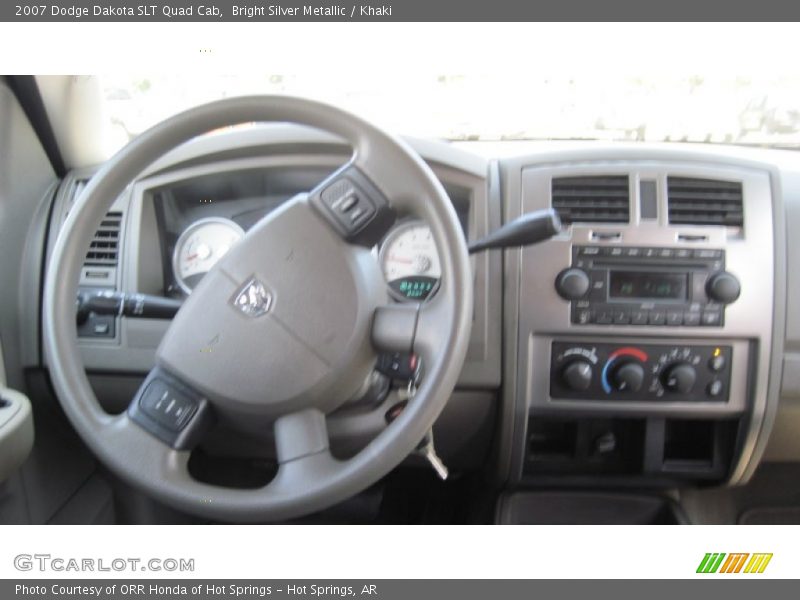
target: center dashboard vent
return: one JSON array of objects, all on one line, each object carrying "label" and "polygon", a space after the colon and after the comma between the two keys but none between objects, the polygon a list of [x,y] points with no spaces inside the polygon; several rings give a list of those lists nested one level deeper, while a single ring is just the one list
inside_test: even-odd
[{"label": "center dashboard vent", "polygon": [[669,220],[670,224],[693,225],[709,225],[739,227],[743,226],[743,192],[741,182],[679,177],[668,177],[668,204]]},{"label": "center dashboard vent", "polygon": [[585,176],[553,178],[551,192],[552,206],[557,212],[562,222],[566,224],[579,222],[594,223],[623,223],[629,221],[630,204],[629,191],[629,179],[627,175],[621,176]]}]

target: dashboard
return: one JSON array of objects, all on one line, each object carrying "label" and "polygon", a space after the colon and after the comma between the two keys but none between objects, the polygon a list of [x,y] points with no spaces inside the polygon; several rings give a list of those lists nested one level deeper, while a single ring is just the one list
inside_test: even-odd
[{"label": "dashboard", "polygon": [[[431,167],[447,191],[468,241],[475,241],[513,219],[540,209],[555,208],[565,225],[561,233],[540,245],[472,255],[475,301],[469,352],[455,391],[435,430],[439,452],[454,469],[485,469],[496,483],[511,486],[562,484],[654,485],[745,483],[762,460],[800,460],[800,444],[793,433],[800,424],[800,320],[789,307],[800,300],[800,282],[789,262],[800,260],[799,242],[786,235],[787,228],[800,222],[800,162],[789,152],[684,145],[554,144],[454,144],[410,138],[409,143]],[[308,190],[349,159],[349,150],[337,139],[314,130],[286,125],[272,125],[212,133],[166,154],[137,179],[115,203],[89,246],[81,280],[82,288],[157,295],[180,300],[188,296],[207,271],[260,219],[297,194]],[[93,314],[79,328],[79,346],[93,384],[108,411],[122,411],[151,365],[168,321]],[[394,302],[420,302],[435,295],[441,274],[437,251],[425,222],[400,214],[397,223],[373,251]],[[404,392],[389,384],[371,386],[362,402],[330,418],[332,440],[346,451],[359,448],[385,425],[382,410]],[[56,192],[47,236],[49,247],[92,170],[72,171]],[[224,440],[221,434],[216,452],[253,453],[251,440]],[[23,346],[23,360],[31,366],[45,361],[34,338]]]}]

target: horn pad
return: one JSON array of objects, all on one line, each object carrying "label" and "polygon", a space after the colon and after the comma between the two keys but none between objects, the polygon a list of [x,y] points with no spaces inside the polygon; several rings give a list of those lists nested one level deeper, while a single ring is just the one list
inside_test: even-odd
[{"label": "horn pad", "polygon": [[375,355],[370,342],[370,327],[375,307],[388,301],[377,259],[370,250],[346,243],[332,230],[302,194],[266,216],[207,273],[177,314],[157,352],[157,363],[208,397],[217,409],[232,416],[272,418],[311,406],[328,413],[356,394],[374,366]]}]

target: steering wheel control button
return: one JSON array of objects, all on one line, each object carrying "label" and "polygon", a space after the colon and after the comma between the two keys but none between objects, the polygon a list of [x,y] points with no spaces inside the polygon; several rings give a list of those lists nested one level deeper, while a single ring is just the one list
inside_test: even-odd
[{"label": "steering wheel control button", "polygon": [[127,410],[129,418],[148,432],[175,449],[188,449],[196,445],[211,421],[210,407],[207,400],[163,369],[156,367],[150,373]]},{"label": "steering wheel control button", "polygon": [[341,177],[323,189],[321,195],[322,202],[328,207],[336,220],[348,234],[352,234],[368,221],[376,212],[376,208],[368,198],[366,193],[360,189],[349,177]]},{"label": "steering wheel control button", "polygon": [[377,187],[355,166],[348,165],[331,176],[310,193],[310,201],[347,241],[369,247],[376,245],[384,236],[396,219],[396,215],[390,206],[388,201]]},{"label": "steering wheel control button", "polygon": [[197,405],[193,399],[172,388],[163,381],[156,379],[149,384],[139,401],[142,411],[148,416],[158,423],[171,431],[178,432],[185,426],[197,410]]},{"label": "steering wheel control button", "polygon": [[575,300],[583,297],[588,293],[591,283],[590,279],[586,272],[577,268],[569,268],[560,272],[556,279],[555,286],[558,293],[562,298],[569,300]]}]

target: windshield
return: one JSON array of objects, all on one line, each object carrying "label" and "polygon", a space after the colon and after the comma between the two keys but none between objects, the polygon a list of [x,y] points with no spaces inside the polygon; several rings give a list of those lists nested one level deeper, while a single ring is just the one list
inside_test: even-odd
[{"label": "windshield", "polygon": [[719,76],[700,74],[689,76],[591,76],[555,77],[443,74],[375,76],[337,71],[327,76],[316,74],[307,76],[276,74],[226,76],[213,74],[177,76],[105,76],[101,79],[107,114],[123,143],[157,122],[184,109],[207,101],[245,94],[287,94],[317,99],[341,106],[395,133],[452,140],[529,140],[566,139],[646,141],[678,141],[800,147],[800,77],[777,77]]}]

